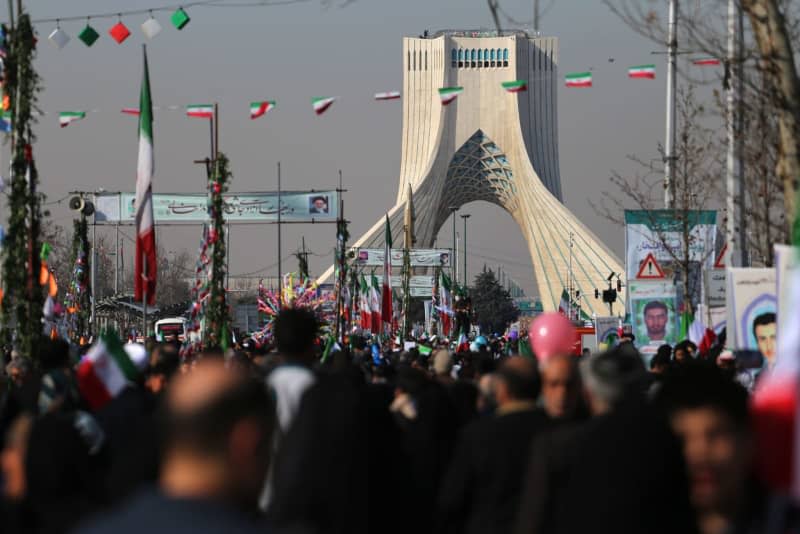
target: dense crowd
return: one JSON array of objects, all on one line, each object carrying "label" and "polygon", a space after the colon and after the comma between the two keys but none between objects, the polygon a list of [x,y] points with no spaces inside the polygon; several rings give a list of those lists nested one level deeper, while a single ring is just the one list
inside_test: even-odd
[{"label": "dense crowd", "polygon": [[532,356],[520,353],[517,338],[481,340],[460,351],[431,339],[423,345],[396,352],[358,338],[323,358],[316,319],[305,310],[289,309],[274,320],[274,346],[259,347],[246,343],[225,353],[211,350],[184,362],[175,343],[125,346],[138,376],[101,408],[92,410],[77,385],[75,371],[80,355],[64,341],[47,341],[35,355],[7,354],[0,412],[0,430],[5,437],[2,459],[1,531],[13,533],[212,533],[231,532],[320,533],[467,533],[472,534],[593,533],[793,533],[797,522],[793,506],[760,483],[754,465],[759,450],[752,430],[747,391],[732,360],[717,350],[711,357],[699,357],[692,343],[662,347],[647,370],[632,343],[625,341],[601,354]]}]

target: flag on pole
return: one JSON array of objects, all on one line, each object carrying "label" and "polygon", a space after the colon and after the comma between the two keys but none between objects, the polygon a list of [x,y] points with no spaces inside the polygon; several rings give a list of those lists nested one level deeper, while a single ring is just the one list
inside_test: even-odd
[{"label": "flag on pole", "polygon": [[453,315],[451,299],[451,281],[447,274],[442,271],[440,274],[439,293],[439,310],[442,333],[445,337],[449,337],[452,327],[452,313]]},{"label": "flag on pole", "polygon": [[579,73],[570,73],[565,76],[565,85],[568,87],[592,87],[593,80],[592,79],[592,72],[581,72]]},{"label": "flag on pole", "polygon": [[214,110],[213,105],[209,104],[195,104],[186,106],[186,113],[188,117],[199,118],[205,118],[209,119],[213,118]]},{"label": "flag on pole", "polygon": [[628,74],[629,78],[644,79],[655,79],[655,64],[650,64],[648,65],[642,65],[630,67],[628,70]]},{"label": "flag on pole", "polygon": [[701,58],[693,60],[693,65],[698,66],[717,66],[721,65],[720,59],[711,57],[704,57],[706,58]]},{"label": "flag on pole", "polygon": [[447,105],[454,101],[464,90],[463,87],[457,86],[459,87],[449,87],[441,88],[438,90],[442,105]]},{"label": "flag on pole", "polygon": [[322,114],[329,109],[336,99],[336,97],[313,97],[312,100],[312,105],[314,112],[318,115]]},{"label": "flag on pole", "polygon": [[362,331],[366,332],[371,330],[371,311],[369,293],[369,287],[363,274],[360,275],[360,290],[359,294],[360,300],[360,324]]},{"label": "flag on pole", "polygon": [[143,74],[141,86],[139,124],[139,145],[135,203],[137,236],[136,240],[135,277],[134,299],[141,302],[146,292],[147,304],[155,304],[155,296],[157,271],[156,248],[152,193],[152,182],[154,170],[152,115],[152,107],[146,51],[145,48]]},{"label": "flag on pole", "polygon": [[384,92],[376,93],[374,97],[375,99],[380,101],[383,100],[393,100],[400,99],[401,95],[401,91],[390,91],[388,92]]},{"label": "flag on pole", "polygon": [[250,118],[253,119],[259,118],[276,107],[276,101],[272,100],[270,101],[264,101],[252,102],[250,105]]},{"label": "flag on pole", "polygon": [[71,123],[85,118],[86,113],[82,111],[67,111],[59,113],[59,123],[62,128],[66,127]]},{"label": "flag on pole", "polygon": [[382,300],[381,315],[384,325],[389,325],[384,328],[391,330],[393,317],[392,310],[392,301],[393,297],[391,283],[391,277],[392,273],[391,264],[391,254],[392,240],[391,227],[388,215],[386,213],[385,226],[384,259],[382,289]]},{"label": "flag on pole", "polygon": [[379,334],[381,329],[381,298],[379,292],[379,286],[377,277],[373,274],[371,278],[370,297],[371,323],[371,329],[373,334]]},{"label": "flag on pole", "polygon": [[138,377],[138,372],[115,332],[109,332],[103,334],[78,367],[76,375],[79,390],[90,406],[94,411],[102,408]]},{"label": "flag on pole", "polygon": [[523,80],[512,81],[502,82],[502,86],[507,92],[512,93],[516,93],[528,90],[527,89],[527,81]]}]

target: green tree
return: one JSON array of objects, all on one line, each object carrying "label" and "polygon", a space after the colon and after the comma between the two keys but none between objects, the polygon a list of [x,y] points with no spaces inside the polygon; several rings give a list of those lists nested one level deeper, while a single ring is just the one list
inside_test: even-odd
[{"label": "green tree", "polygon": [[518,318],[519,312],[507,290],[501,286],[494,272],[484,266],[484,270],[475,277],[473,286],[470,291],[476,321],[482,332],[503,332],[507,326]]}]

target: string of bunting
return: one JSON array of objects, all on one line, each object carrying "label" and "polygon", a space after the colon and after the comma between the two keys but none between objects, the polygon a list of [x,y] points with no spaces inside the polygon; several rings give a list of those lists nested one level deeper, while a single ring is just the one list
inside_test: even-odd
[{"label": "string of bunting", "polygon": [[[565,75],[565,86],[575,88],[590,88],[595,84],[592,71],[569,73]],[[249,106],[250,118],[254,120],[277,108],[277,100],[252,101]],[[213,104],[192,104],[184,107],[187,117],[209,119],[213,118]],[[654,64],[633,66],[628,69],[628,78],[654,80],[656,76],[656,68]],[[440,88],[438,91],[442,105],[447,106],[465,91],[462,86]],[[321,115],[327,111],[339,97],[313,97],[311,100],[312,108],[316,115]],[[72,123],[86,118],[87,111],[63,111],[58,113],[60,126],[65,127]],[[527,91],[527,80],[514,80],[500,83],[503,89],[512,94]],[[8,110],[7,94],[3,99],[3,112],[0,116],[0,131],[11,132],[10,114]],[[401,91],[387,91],[374,94],[374,100],[379,102],[397,100],[401,98]],[[693,65],[700,67],[710,67],[722,65],[718,58],[706,57],[693,60]],[[163,110],[178,111],[184,106],[170,105],[161,107],[154,107],[155,111]],[[136,116],[140,113],[137,108],[122,108],[120,113]],[[0,58],[2,58],[2,48],[0,48]],[[101,110],[89,110],[94,113]],[[2,67],[2,60],[0,59],[0,68]],[[43,116],[48,112],[41,112]]]}]

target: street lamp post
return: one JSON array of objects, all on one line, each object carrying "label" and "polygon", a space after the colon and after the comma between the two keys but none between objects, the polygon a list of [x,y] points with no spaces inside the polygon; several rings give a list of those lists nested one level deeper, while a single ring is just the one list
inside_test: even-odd
[{"label": "street lamp post", "polygon": [[452,214],[453,229],[452,240],[452,247],[453,254],[452,258],[453,274],[453,279],[457,285],[458,280],[457,273],[458,258],[456,252],[456,215],[455,215],[459,208],[456,206],[450,206],[449,208]]},{"label": "street lamp post", "polygon": [[464,214],[460,216],[464,220],[463,247],[463,286],[466,290],[468,284],[467,273],[467,253],[466,242],[467,235],[466,231],[467,225],[467,219],[472,215],[468,214]]}]

